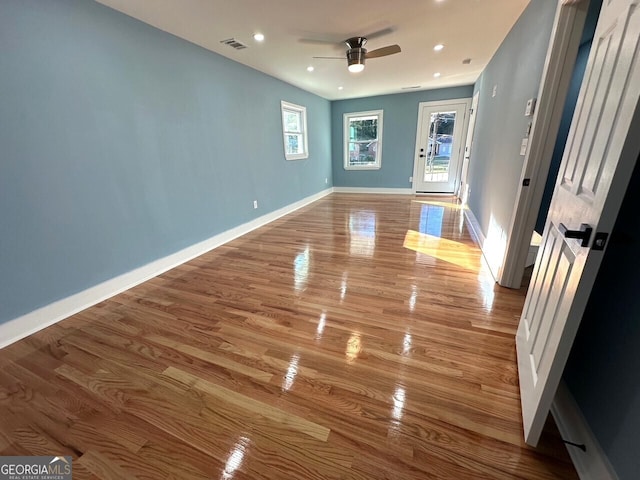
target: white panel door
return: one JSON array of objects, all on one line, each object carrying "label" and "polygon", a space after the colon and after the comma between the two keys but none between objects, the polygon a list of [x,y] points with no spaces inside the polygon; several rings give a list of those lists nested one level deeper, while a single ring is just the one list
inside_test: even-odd
[{"label": "white panel door", "polygon": [[420,103],[416,147],[416,158],[414,170],[414,184],[416,193],[456,193],[460,180],[460,171],[465,134],[468,122],[468,112],[470,105],[470,99]]},{"label": "white panel door", "polygon": [[[640,65],[639,58],[640,21],[639,0],[605,0],[603,6],[563,158],[540,248],[520,322],[516,339],[525,440],[530,446],[537,444],[580,322],[602,258],[602,243],[594,236],[598,232],[611,232],[640,149],[637,132],[640,116],[636,112],[640,95]],[[578,238],[582,223],[593,229],[593,234],[585,241]]]}]

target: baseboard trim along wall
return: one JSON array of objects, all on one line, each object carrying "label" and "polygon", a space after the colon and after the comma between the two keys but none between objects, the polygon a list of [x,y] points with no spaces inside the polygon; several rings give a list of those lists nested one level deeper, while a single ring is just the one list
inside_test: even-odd
[{"label": "baseboard trim along wall", "polygon": [[492,270],[490,262],[489,262],[485,251],[484,246],[486,242],[486,238],[483,233],[479,223],[477,219],[471,210],[467,206],[464,210],[464,214],[468,222],[469,228],[471,235],[474,240],[478,245],[483,255],[484,260],[487,264],[492,275],[497,282],[497,273]]},{"label": "baseboard trim along wall", "polygon": [[333,191],[337,193],[350,193],[373,194],[385,194],[408,195],[413,195],[413,192],[411,188],[385,188],[363,187],[334,187]]},{"label": "baseboard trim along wall", "polygon": [[144,282],[232,240],[316,201],[331,193],[333,189],[329,188],[226,231],[184,249],[101,283],[75,294],[57,301],[4,323],[0,325],[0,349],[113,296]]},{"label": "baseboard trim along wall", "polygon": [[579,407],[565,383],[561,380],[551,410],[562,438],[572,442],[585,445],[586,451],[567,444],[567,449],[578,474],[581,480],[618,480],[618,477],[596,438],[590,428]]}]

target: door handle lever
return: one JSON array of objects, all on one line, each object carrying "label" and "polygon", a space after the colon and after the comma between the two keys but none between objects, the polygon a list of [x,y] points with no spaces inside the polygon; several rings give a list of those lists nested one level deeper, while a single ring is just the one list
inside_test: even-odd
[{"label": "door handle lever", "polygon": [[581,245],[582,247],[586,247],[589,245],[589,241],[594,228],[587,224],[581,224],[580,230],[570,230],[562,223],[560,223],[558,228],[561,234],[566,238],[570,238],[582,240]]}]

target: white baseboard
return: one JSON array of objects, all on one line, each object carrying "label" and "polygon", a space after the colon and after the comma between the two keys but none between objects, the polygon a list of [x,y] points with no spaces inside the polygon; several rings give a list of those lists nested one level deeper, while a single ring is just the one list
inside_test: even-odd
[{"label": "white baseboard", "polygon": [[563,439],[587,446],[585,452],[578,448],[570,445],[567,448],[577,472],[581,480],[619,480],[616,473],[589,426],[580,409],[565,383],[561,381],[552,405],[551,410],[560,433]]},{"label": "white baseboard", "polygon": [[481,249],[486,240],[479,223],[473,212],[468,208],[464,208],[464,214],[469,224],[470,230],[471,235],[474,240],[479,246]]},{"label": "white baseboard", "polygon": [[464,209],[464,214],[468,222],[470,232],[473,239],[478,245],[482,252],[484,260],[489,267],[489,270],[494,278],[497,282],[497,272],[494,272],[491,268],[490,262],[488,260],[484,248],[486,242],[486,238],[483,232],[477,219],[472,211],[468,207]]},{"label": "white baseboard", "polygon": [[247,233],[324,197],[333,192],[331,188],[310,196],[214,236],[184,249],[101,283],[75,294],[57,301],[4,323],[0,324],[0,349],[100,302],[137,285]]},{"label": "white baseboard", "polygon": [[333,191],[337,193],[351,193],[374,194],[385,194],[408,195],[413,195],[413,192],[411,188],[381,188],[359,187],[333,187]]}]

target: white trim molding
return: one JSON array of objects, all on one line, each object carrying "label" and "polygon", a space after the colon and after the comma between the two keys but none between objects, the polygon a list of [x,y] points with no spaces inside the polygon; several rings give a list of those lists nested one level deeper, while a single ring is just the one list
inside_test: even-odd
[{"label": "white trim molding", "polygon": [[590,428],[580,409],[565,383],[561,381],[557,390],[551,410],[557,426],[563,439],[579,444],[585,444],[586,452],[575,446],[567,445],[567,449],[578,474],[581,480],[618,480],[618,477],[602,448]]},{"label": "white trim molding", "polygon": [[386,194],[409,195],[413,195],[413,192],[411,188],[388,188],[366,187],[333,187],[333,191],[336,193],[350,193],[373,194]]},{"label": "white trim molding", "polygon": [[467,207],[463,209],[464,213],[471,236],[478,245],[482,253],[484,260],[489,267],[489,270],[495,281],[496,279],[496,272],[493,270],[485,252],[485,248],[486,238],[483,232],[477,219],[472,211]]},{"label": "white trim molding", "polygon": [[333,189],[329,188],[214,236],[179,251],[79,292],[4,323],[0,324],[0,349],[25,337],[37,332],[66,318],[163,273],[224,244],[318,200],[332,193]]}]

